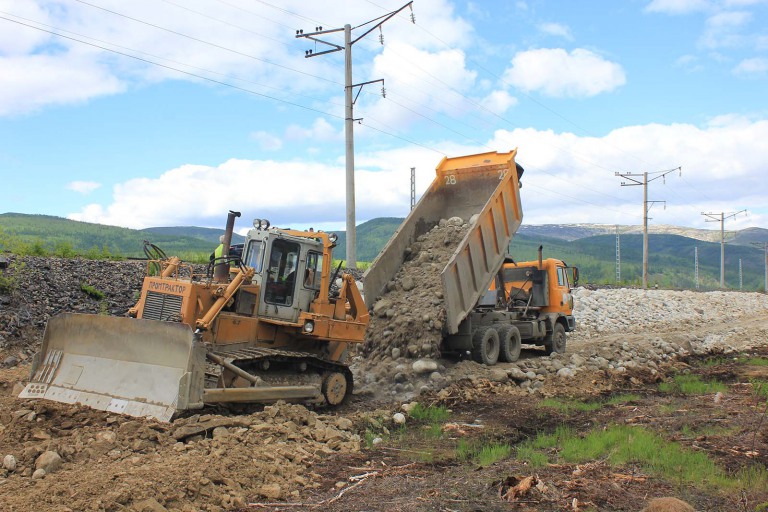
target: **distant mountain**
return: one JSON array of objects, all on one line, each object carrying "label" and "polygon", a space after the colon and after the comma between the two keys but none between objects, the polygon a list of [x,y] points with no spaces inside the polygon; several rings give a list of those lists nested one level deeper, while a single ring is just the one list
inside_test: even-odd
[{"label": "distant mountain", "polygon": [[[215,246],[219,243],[219,237],[225,233],[225,229],[206,228],[190,226],[176,226],[172,227],[155,227],[142,229],[140,231],[151,234],[156,234],[164,236],[185,237],[197,238]],[[232,239],[232,243],[244,243],[245,237],[233,232]]]},{"label": "distant mountain", "polygon": [[[542,236],[570,241],[578,240],[584,238],[602,235],[616,235],[617,227],[620,235],[642,234],[642,225],[577,224],[545,224],[543,225],[522,225],[518,233],[530,236]],[[704,241],[720,243],[720,230],[710,230],[669,225],[649,225],[648,233],[658,235],[677,235]],[[752,227],[741,230],[725,232],[726,243],[738,245],[749,245],[754,242],[763,242],[768,241],[768,229]]]}]

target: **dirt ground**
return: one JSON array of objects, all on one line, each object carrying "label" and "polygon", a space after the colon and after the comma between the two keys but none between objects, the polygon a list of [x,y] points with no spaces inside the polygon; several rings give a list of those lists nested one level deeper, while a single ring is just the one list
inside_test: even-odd
[{"label": "dirt ground", "polygon": [[[451,412],[438,436],[424,434],[415,423],[397,429],[391,418],[401,405],[360,396],[338,410],[311,410],[299,405],[280,404],[238,414],[212,409],[165,424],[129,418],[58,403],[18,400],[14,394],[29,368],[27,364],[0,371],[0,457],[14,456],[14,469],[0,469],[0,508],[11,511],[124,510],[145,511],[292,510],[317,509],[345,511],[604,510],[638,511],[653,497],[676,496],[689,502],[698,510],[756,511],[768,501],[768,489],[748,488],[725,491],[663,478],[646,472],[638,465],[611,466],[604,459],[578,464],[554,463],[533,469],[515,454],[515,449],[526,440],[566,425],[579,434],[613,424],[642,426],[690,450],[704,452],[732,475],[747,467],[768,466],[768,422],[765,397],[756,396],[749,379],[768,380],[768,367],[748,364],[738,353],[672,361],[657,374],[641,370],[580,372],[572,380],[550,376],[541,391],[534,393],[513,384],[463,379],[434,395],[418,398],[423,403],[447,406]],[[741,345],[744,357],[768,358],[766,318],[757,316],[734,323],[723,320],[677,331],[599,337],[569,344],[569,353],[588,354],[595,346],[619,340],[635,344],[649,343],[655,336],[682,344],[688,337],[712,332],[730,336],[730,345]],[[689,396],[659,391],[659,381],[684,371],[726,384],[725,393]],[[456,457],[456,446],[463,440],[504,443],[513,447],[510,455],[486,466]],[[586,412],[558,410],[541,404],[545,397],[599,402],[621,393],[635,396],[631,401]],[[61,458],[60,467],[43,475],[36,471],[41,453],[54,450]],[[389,432],[381,443],[372,445],[370,432]],[[533,485],[526,492],[508,492],[520,483]],[[541,357],[529,351],[522,357]]]}]

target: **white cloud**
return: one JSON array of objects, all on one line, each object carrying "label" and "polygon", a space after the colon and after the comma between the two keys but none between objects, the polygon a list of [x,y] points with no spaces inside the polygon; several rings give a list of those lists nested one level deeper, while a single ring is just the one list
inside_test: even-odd
[{"label": "white cloud", "polygon": [[307,146],[317,142],[327,142],[343,140],[344,135],[343,128],[340,130],[335,128],[323,118],[317,118],[310,127],[305,127],[297,125],[291,125],[286,129],[285,136],[287,140],[300,141]]},{"label": "white cloud", "polygon": [[706,0],[653,0],[646,6],[645,10],[649,12],[656,12],[670,14],[687,14],[693,12],[709,10],[712,6],[710,1]]},{"label": "white cloud", "polygon": [[762,76],[768,74],[768,59],[764,58],[749,58],[741,61],[733,70],[734,74],[742,76]]},{"label": "white cloud", "polygon": [[50,104],[66,104],[82,102],[94,97],[122,92],[125,88],[122,82],[110,74],[106,67],[86,56],[68,54],[64,59],[60,56],[40,55],[0,57],[0,76],[4,76],[0,83],[0,115],[16,114],[41,108]]},{"label": "white cloud", "polygon": [[505,71],[504,76],[513,85],[526,91],[539,91],[544,95],[556,97],[588,97],[613,90],[625,84],[626,80],[623,69],[619,64],[606,60],[601,56],[585,49],[576,49],[569,53],[565,49],[557,48],[553,49],[537,49],[520,52],[513,57],[511,67]]},{"label": "white cloud", "polygon": [[468,96],[476,81],[477,73],[467,68],[465,54],[459,50],[450,50],[431,52],[401,43],[393,43],[385,47],[384,51],[375,58],[372,74],[386,81],[387,99],[378,99],[375,104],[367,108],[363,102],[360,110],[366,119],[370,118],[381,124],[395,126],[420,118],[416,112],[433,117],[437,113],[459,114],[469,109]]},{"label": "white cloud", "polygon": [[[268,4],[257,6],[241,1],[223,9],[207,1],[191,0],[180,6],[168,3],[103,0],[97,5],[124,15],[120,16],[85,4],[67,3],[65,8],[59,0],[0,0],[0,10],[24,17],[16,20],[48,31],[52,26],[65,35],[189,72],[232,83],[273,96],[295,99],[297,94],[325,94],[337,87],[342,75],[338,71],[338,58],[304,59],[304,50],[313,46],[310,41],[297,41],[291,27],[310,29],[311,22],[298,21],[291,13],[300,11],[306,20],[317,19],[367,20],[375,18],[391,10],[371,3],[357,2],[339,4],[307,3],[302,0],[282,0],[279,7]],[[3,78],[0,93],[0,115],[22,113],[49,105],[83,101],[102,95],[119,93],[131,87],[167,80],[200,80],[170,69],[159,67],[15,23],[4,21],[0,36],[0,74]],[[470,44],[472,26],[454,13],[453,4],[446,0],[426,0],[418,5],[417,14],[429,22],[430,29],[450,46],[459,47]],[[387,42],[404,41],[418,48],[442,47],[444,43],[410,23],[410,9],[406,10],[383,26]],[[357,48],[380,52],[375,33],[360,41]],[[300,73],[310,75],[309,79],[297,79]],[[353,33],[361,36],[364,26]]]},{"label": "white cloud", "polygon": [[558,23],[543,23],[538,26],[539,30],[544,33],[549,35],[563,38],[569,40],[573,39],[570,29],[567,25],[565,25]]},{"label": "white cloud", "polygon": [[84,195],[86,195],[103,186],[100,183],[91,181],[74,181],[65,185],[66,189],[74,191]]},{"label": "white cloud", "polygon": [[744,46],[751,37],[744,30],[744,26],[748,24],[752,18],[752,14],[745,11],[727,11],[715,14],[707,19],[704,32],[700,38],[699,45],[708,49],[732,48]]},{"label": "white cloud", "polygon": [[[701,218],[701,211],[728,211],[746,208],[752,212],[746,225],[768,225],[768,213],[763,208],[768,191],[763,172],[768,156],[768,120],[727,115],[714,118],[706,125],[678,124],[629,126],[615,130],[600,138],[531,129],[499,130],[485,146],[463,146],[453,143],[433,144],[449,156],[486,152],[489,147],[502,152],[518,147],[518,160],[525,168],[522,195],[526,224],[577,222],[639,224],[642,219],[642,187],[622,187],[614,172],[652,172],[682,166],[682,178],[675,173],[653,183],[648,190],[654,199],[667,200],[667,209],[654,210],[652,223],[708,227]],[[261,160],[229,160],[216,167],[187,165],[172,169],[157,177],[130,180],[115,186],[110,204],[90,204],[68,217],[79,220],[139,228],[162,225],[222,226],[228,209],[243,211],[243,218],[266,217],[279,226],[343,225],[345,217],[344,163],[329,165],[306,160],[283,161]],[[443,155],[409,145],[400,149],[366,152],[356,155],[356,198],[358,222],[381,216],[404,216],[408,213],[410,167],[417,168],[417,194],[421,195],[435,176],[434,169]],[[206,191],[205,201],[189,201],[189,197],[198,197],[200,189]]]},{"label": "white cloud", "polygon": [[507,92],[498,90],[492,92],[487,96],[481,100],[481,105],[485,108],[498,115],[504,114],[510,107],[517,105],[518,100]]},{"label": "white cloud", "polygon": [[259,131],[251,133],[250,137],[258,143],[261,149],[268,151],[275,151],[281,149],[283,145],[281,139],[268,132],[264,131]]}]

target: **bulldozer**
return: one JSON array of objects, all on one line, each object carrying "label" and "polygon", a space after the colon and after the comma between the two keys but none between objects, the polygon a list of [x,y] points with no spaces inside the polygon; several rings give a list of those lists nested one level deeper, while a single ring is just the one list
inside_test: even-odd
[{"label": "bulldozer", "polygon": [[[335,286],[340,266],[332,270],[332,253],[337,237],[332,233],[275,228],[265,219],[256,219],[246,236],[240,257],[227,255],[214,259],[204,273],[195,273],[193,266],[163,254],[149,260],[138,301],[125,317],[78,314],[62,314],[52,318],[46,326],[42,347],[33,360],[30,381],[18,397],[47,399],[65,403],[78,403],[100,410],[168,422],[178,412],[213,404],[262,403],[280,400],[314,402],[338,406],[353,393],[352,373],[346,363],[351,347],[362,342],[370,316],[352,274],[342,274],[340,286]],[[229,211],[223,245],[230,248],[235,220],[241,213]]]}]

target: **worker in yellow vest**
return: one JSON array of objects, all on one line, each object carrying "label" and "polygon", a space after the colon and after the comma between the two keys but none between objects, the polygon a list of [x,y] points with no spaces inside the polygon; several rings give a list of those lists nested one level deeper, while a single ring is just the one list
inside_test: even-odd
[{"label": "worker in yellow vest", "polygon": [[220,244],[219,244],[211,255],[209,260],[213,261],[214,259],[221,258],[223,254],[224,248],[223,241],[224,243],[225,236],[221,235],[219,239],[220,240]]}]

